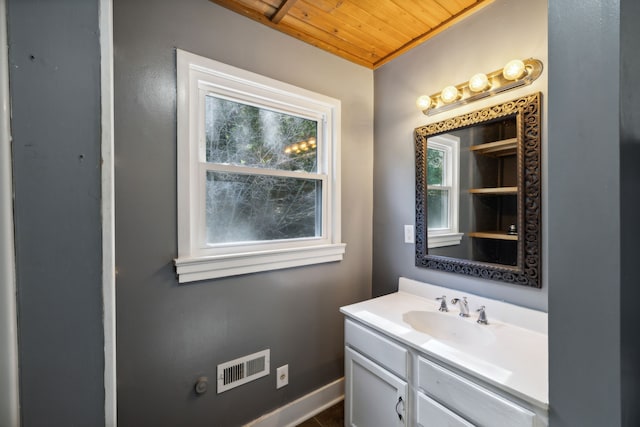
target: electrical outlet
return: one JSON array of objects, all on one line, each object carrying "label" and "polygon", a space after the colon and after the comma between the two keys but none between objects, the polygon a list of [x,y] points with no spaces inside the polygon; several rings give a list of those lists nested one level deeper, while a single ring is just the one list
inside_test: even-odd
[{"label": "electrical outlet", "polygon": [[288,385],[289,376],[288,375],[288,364],[277,368],[276,384],[276,388],[278,389]]},{"label": "electrical outlet", "polygon": [[404,242],[407,243],[414,243],[414,229],[413,225],[404,225]]}]

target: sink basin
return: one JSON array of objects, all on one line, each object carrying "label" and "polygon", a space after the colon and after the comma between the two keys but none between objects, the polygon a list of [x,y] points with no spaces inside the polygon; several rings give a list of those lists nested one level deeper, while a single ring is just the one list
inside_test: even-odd
[{"label": "sink basin", "polygon": [[403,314],[403,321],[408,324],[414,329],[427,334],[438,340],[465,346],[485,346],[495,341],[495,334],[489,329],[491,325],[480,325],[470,319],[462,318],[453,313],[448,313],[428,311],[410,311]]}]

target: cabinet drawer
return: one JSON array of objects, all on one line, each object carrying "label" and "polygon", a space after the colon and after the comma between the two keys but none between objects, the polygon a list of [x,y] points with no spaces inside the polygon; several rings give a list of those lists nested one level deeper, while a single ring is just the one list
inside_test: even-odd
[{"label": "cabinet drawer", "polygon": [[536,422],[534,413],[446,369],[425,359],[418,357],[418,386],[429,396],[469,421],[479,426],[489,426],[534,427]]},{"label": "cabinet drawer", "polygon": [[407,379],[407,370],[408,350],[398,345],[379,334],[372,331],[347,319],[345,322],[345,341],[348,346],[356,349],[371,359],[377,362],[395,373],[403,379]]},{"label": "cabinet drawer", "polygon": [[418,391],[417,400],[417,420],[418,426],[423,427],[435,426],[444,427],[474,427],[473,425],[449,410]]}]

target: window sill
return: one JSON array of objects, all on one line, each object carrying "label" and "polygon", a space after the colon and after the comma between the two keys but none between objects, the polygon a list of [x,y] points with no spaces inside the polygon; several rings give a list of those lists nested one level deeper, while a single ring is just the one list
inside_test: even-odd
[{"label": "window sill", "polygon": [[178,258],[174,260],[179,283],[186,283],[200,280],[220,278],[244,274],[317,264],[329,262],[342,261],[345,250],[346,244],[334,244],[273,250],[230,254],[191,258]]},{"label": "window sill", "polygon": [[449,246],[459,245],[464,234],[465,233],[448,233],[450,234],[429,235],[427,240],[428,244],[428,248],[433,248]]}]

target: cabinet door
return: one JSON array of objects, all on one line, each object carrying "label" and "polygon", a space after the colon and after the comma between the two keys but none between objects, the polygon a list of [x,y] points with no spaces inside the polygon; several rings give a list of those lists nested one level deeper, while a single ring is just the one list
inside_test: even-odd
[{"label": "cabinet door", "polygon": [[406,425],[407,409],[407,383],[385,369],[346,346],[345,351],[345,375],[346,379],[345,402],[345,425],[355,427],[397,427]]}]

